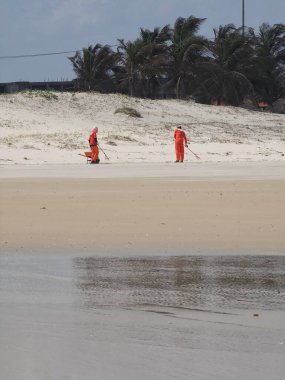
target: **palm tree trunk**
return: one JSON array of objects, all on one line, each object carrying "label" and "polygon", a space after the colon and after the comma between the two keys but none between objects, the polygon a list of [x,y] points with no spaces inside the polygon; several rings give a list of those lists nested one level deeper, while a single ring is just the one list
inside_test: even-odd
[{"label": "palm tree trunk", "polygon": [[179,95],[179,90],[181,78],[181,76],[179,76],[176,86],[176,98],[179,99],[180,98]]},{"label": "palm tree trunk", "polygon": [[129,84],[129,92],[131,97],[135,96],[134,95],[134,76],[133,71],[133,67],[132,63],[130,69]]}]

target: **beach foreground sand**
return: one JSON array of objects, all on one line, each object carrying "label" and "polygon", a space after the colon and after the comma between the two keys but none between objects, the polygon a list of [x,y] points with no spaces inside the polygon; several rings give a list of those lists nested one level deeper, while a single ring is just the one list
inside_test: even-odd
[{"label": "beach foreground sand", "polygon": [[245,253],[285,253],[285,178],[253,179],[245,175],[243,179],[233,177],[215,176],[201,179],[188,176],[181,177],[125,178],[122,174],[121,178],[1,178],[1,252],[17,252],[33,251],[38,252],[72,251],[95,254],[106,253],[156,253],[194,253],[213,252],[224,253],[228,252]]}]

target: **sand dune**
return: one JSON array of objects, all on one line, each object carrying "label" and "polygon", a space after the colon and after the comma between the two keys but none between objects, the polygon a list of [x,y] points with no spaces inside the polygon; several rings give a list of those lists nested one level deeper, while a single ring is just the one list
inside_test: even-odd
[{"label": "sand dune", "polygon": [[[180,100],[153,100],[132,98],[118,94],[108,95],[93,93],[59,93],[28,92],[16,94],[0,96],[0,142],[1,150],[0,163],[5,164],[23,163],[28,164],[57,163],[85,163],[84,158],[77,155],[89,149],[87,140],[91,131],[96,125],[99,129],[99,140],[102,147],[110,158],[110,162],[169,162],[174,160],[173,131],[178,124],[183,126],[190,140],[192,150],[199,154],[202,162],[237,161],[284,160],[285,148],[285,115],[249,111],[241,108],[208,106]],[[132,107],[141,113],[141,119],[114,112],[121,107]],[[194,155],[187,151],[186,161],[195,161]]]}]

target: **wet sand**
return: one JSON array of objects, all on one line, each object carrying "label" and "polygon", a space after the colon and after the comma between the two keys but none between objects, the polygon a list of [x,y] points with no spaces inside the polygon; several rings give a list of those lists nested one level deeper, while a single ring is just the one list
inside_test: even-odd
[{"label": "wet sand", "polygon": [[[262,167],[249,166],[249,171],[239,169],[230,171],[230,167],[218,166],[212,171],[206,166],[191,171],[191,166],[181,167],[178,172],[181,176],[144,178],[145,171],[141,170],[136,178],[128,178],[128,167],[117,171],[118,178],[112,178],[114,169],[110,169],[109,178],[94,178],[96,172],[89,165],[81,178],[53,178],[46,174],[46,178],[38,178],[39,169],[33,168],[23,174],[24,178],[6,176],[2,174],[0,185],[1,191],[1,252],[53,252],[60,251],[98,254],[103,253],[133,253],[137,252],[164,253],[193,253],[218,252],[285,254],[285,181],[282,170],[283,166],[268,168],[262,171]],[[81,169],[74,169],[73,175],[80,175]],[[169,175],[175,172],[172,165],[169,169]],[[134,171],[134,167],[130,166],[130,172]],[[105,173],[100,166],[101,173]]]},{"label": "wet sand", "polygon": [[108,380],[155,380],[192,379],[237,380],[243,379],[280,380],[284,375],[285,323],[285,184],[284,165],[274,163],[262,165],[248,164],[232,165],[183,165],[174,170],[174,165],[102,165],[97,172],[90,166],[40,166],[30,167],[14,166],[0,171],[1,202],[0,307],[0,357],[1,379],[17,380],[62,379],[89,380],[94,378]]},{"label": "wet sand", "polygon": [[285,256],[239,256],[125,257],[83,257],[79,255],[22,255],[9,253],[0,255],[0,358],[1,378],[12,380],[66,379],[143,380],[169,379],[234,380],[242,379],[279,380],[284,376],[285,332]]}]

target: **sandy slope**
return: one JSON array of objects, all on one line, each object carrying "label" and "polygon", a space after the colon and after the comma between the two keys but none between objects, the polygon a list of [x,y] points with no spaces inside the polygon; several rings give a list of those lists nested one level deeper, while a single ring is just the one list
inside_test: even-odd
[{"label": "sandy slope", "polygon": [[[5,164],[22,163],[29,164],[52,163],[85,163],[85,159],[77,155],[88,149],[88,137],[92,127],[99,126],[99,136],[101,145],[109,157],[111,162],[168,162],[174,160],[173,143],[173,130],[178,125],[182,125],[190,138],[192,150],[199,154],[202,162],[235,161],[284,160],[285,146],[285,115],[257,112],[231,107],[220,107],[201,105],[186,101],[133,99],[122,95],[111,95],[79,93],[56,93],[49,99],[42,94],[22,93],[24,94],[4,95],[0,96],[0,145],[1,149],[0,162]],[[124,106],[132,107],[141,113],[142,118],[134,118],[120,113],[114,114],[116,109]],[[193,155],[187,151],[186,162],[195,160]]]}]

